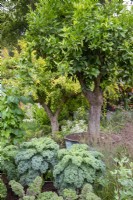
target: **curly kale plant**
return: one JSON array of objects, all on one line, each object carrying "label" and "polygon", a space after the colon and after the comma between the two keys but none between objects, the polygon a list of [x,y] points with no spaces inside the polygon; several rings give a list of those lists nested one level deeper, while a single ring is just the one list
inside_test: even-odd
[{"label": "curly kale plant", "polygon": [[101,198],[94,194],[93,188],[92,185],[88,184],[85,184],[82,189],[81,193],[82,194],[78,196],[81,197],[78,199],[83,200],[101,200]]},{"label": "curly kale plant", "polygon": [[36,177],[46,173],[48,170],[53,168],[53,167],[56,163],[57,152],[59,148],[58,144],[56,144],[52,139],[45,137],[41,137],[43,138],[35,138],[28,142],[24,142],[20,147],[20,149],[17,155],[16,156],[16,163],[18,167],[17,167],[20,178],[19,182],[23,184],[21,185],[29,185]]},{"label": "curly kale plant", "polygon": [[42,193],[38,196],[37,200],[63,200],[63,197],[60,196],[60,197],[54,192],[44,192]]},{"label": "curly kale plant", "polygon": [[6,147],[5,143],[0,143],[0,171],[4,172],[7,176],[9,180],[13,179],[17,179],[17,168],[15,162],[15,157],[17,153],[18,149],[17,150],[17,146],[11,145],[7,145]]},{"label": "curly kale plant", "polygon": [[78,196],[75,190],[71,189],[64,189],[62,192],[63,199],[66,200],[77,200],[78,198]]},{"label": "curly kale plant", "polygon": [[19,200],[63,200],[63,198],[58,196],[56,193],[52,192],[45,192],[41,193],[42,184],[43,182],[42,178],[38,176],[39,177],[36,177],[34,181],[30,184],[26,192],[24,191],[24,187],[19,183],[13,180],[8,183],[10,184],[13,191],[18,197],[19,195]]},{"label": "curly kale plant", "polygon": [[25,194],[24,188],[21,184],[13,180],[12,180],[8,183],[10,184],[13,191],[18,197],[19,195],[19,200],[35,200],[40,193],[41,193],[42,183],[43,182],[41,177],[36,177],[34,181],[30,184]]},{"label": "curly kale plant", "polygon": [[70,188],[77,189],[82,188],[82,186],[86,183],[88,183],[93,184],[95,180],[100,178],[103,174],[105,170],[105,166],[102,160],[101,159],[102,155],[98,152],[94,151],[88,151],[88,146],[83,144],[75,144],[77,145],[73,145],[71,149],[65,149],[59,150],[58,155],[59,162],[58,163],[54,168],[53,175],[55,179],[55,187],[59,189],[60,191],[65,188]]},{"label": "curly kale plant", "polygon": [[96,196],[93,192],[93,189],[91,185],[89,184],[85,184],[82,190],[80,195],[77,194],[75,190],[71,189],[64,189],[61,194],[61,196],[59,196],[54,192],[45,192],[41,193],[41,190],[43,181],[41,177],[36,177],[36,178],[29,186],[26,192],[24,191],[24,187],[19,183],[13,180],[9,182],[14,193],[18,196],[19,196],[19,200],[101,200],[100,198]]},{"label": "curly kale plant", "polygon": [[0,200],[5,200],[7,195],[7,189],[1,178],[0,179]]}]

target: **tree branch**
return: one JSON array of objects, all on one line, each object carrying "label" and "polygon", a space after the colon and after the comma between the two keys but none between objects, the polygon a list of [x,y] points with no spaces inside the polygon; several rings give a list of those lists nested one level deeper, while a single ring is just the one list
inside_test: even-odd
[{"label": "tree branch", "polygon": [[101,79],[101,75],[100,73],[96,79],[95,79],[94,83],[95,85],[94,92],[96,92],[100,91],[100,85],[101,81],[100,83]]},{"label": "tree branch", "polygon": [[53,113],[47,104],[43,103],[40,105],[42,105],[48,115],[50,119],[52,118],[54,114]]},{"label": "tree branch", "polygon": [[83,77],[81,73],[76,75],[78,76],[77,77],[80,83],[82,90],[82,91],[86,98],[90,98],[90,96],[91,96],[93,92],[87,88],[84,80],[82,77]]}]

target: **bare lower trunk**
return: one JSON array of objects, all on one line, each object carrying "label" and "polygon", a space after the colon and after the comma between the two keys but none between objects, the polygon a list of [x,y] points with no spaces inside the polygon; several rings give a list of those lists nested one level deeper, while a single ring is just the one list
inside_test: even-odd
[{"label": "bare lower trunk", "polygon": [[43,103],[42,105],[46,112],[50,120],[52,131],[52,133],[53,137],[55,133],[59,131],[59,128],[58,117],[61,110],[62,109],[58,108],[55,113],[52,112],[50,108],[47,104]]},{"label": "bare lower trunk", "polygon": [[99,138],[100,134],[100,122],[101,110],[101,106],[103,105],[92,105],[94,104],[90,105],[90,110],[89,114],[90,112],[88,131],[90,138],[90,142],[92,143],[96,143],[98,142],[100,137]]},{"label": "bare lower trunk", "polygon": [[51,115],[50,119],[52,130],[52,134],[53,134],[59,131],[59,129],[58,116],[56,115],[52,116]]},{"label": "bare lower trunk", "polygon": [[98,142],[98,141],[100,137],[100,123],[101,109],[103,102],[103,95],[100,86],[100,76],[97,77],[94,83],[95,84],[94,91],[92,91],[86,88],[85,81],[81,78],[83,77],[79,75],[78,77],[81,85],[82,89],[84,95],[88,101],[90,105],[90,111],[89,120],[88,135],[88,139],[89,143],[93,144]]}]

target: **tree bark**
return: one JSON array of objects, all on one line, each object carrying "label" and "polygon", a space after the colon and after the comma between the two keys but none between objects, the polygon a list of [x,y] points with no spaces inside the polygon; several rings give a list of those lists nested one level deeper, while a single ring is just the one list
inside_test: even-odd
[{"label": "tree bark", "polygon": [[59,129],[58,117],[59,116],[55,115],[51,117],[50,120],[52,129],[52,133],[53,135],[60,130]]},{"label": "tree bark", "polygon": [[100,124],[101,110],[103,103],[103,94],[100,88],[100,76],[96,78],[95,83],[94,81],[95,86],[94,91],[92,91],[86,88],[85,82],[82,78],[82,76],[78,76],[78,78],[82,88],[82,91],[84,95],[88,101],[90,105],[89,115],[88,130],[88,142],[92,144],[97,143],[99,141],[100,135]]},{"label": "tree bark", "polygon": [[97,143],[100,139],[100,124],[101,110],[103,102],[103,100],[102,93],[92,93],[91,96],[91,98],[88,98],[88,100],[90,104],[89,119],[88,128],[88,132],[90,136],[90,143]]},{"label": "tree bark", "polygon": [[41,104],[46,112],[50,120],[52,131],[52,133],[53,137],[55,133],[59,131],[59,127],[58,118],[60,111],[61,111],[60,108],[57,109],[55,113],[53,113],[47,104],[43,103],[44,104]]}]

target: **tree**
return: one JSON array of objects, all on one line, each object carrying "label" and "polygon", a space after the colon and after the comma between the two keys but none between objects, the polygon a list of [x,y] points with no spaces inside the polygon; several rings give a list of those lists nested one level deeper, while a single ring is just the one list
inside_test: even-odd
[{"label": "tree", "polygon": [[42,57],[36,58],[36,51],[29,52],[28,44],[24,41],[20,41],[19,44],[20,48],[20,52],[14,50],[14,56],[8,56],[8,52],[4,53],[4,57],[2,60],[2,64],[3,68],[2,72],[3,80],[3,85],[7,88],[13,86],[12,88],[19,88],[18,95],[32,96],[35,102],[40,103],[46,112],[49,118],[51,125],[53,134],[59,130],[59,124],[58,119],[59,115],[62,110],[65,103],[72,98],[74,98],[81,93],[80,85],[76,78],[74,80],[66,75],[62,75],[56,70],[54,71],[48,67],[48,61]]},{"label": "tree", "polygon": [[35,11],[30,13],[28,16],[29,30],[27,33],[27,40],[31,43],[32,49],[36,50],[38,55],[40,55],[49,61],[49,67],[53,69],[58,68],[61,72],[66,71],[69,75],[77,77],[81,85],[83,93],[89,102],[90,106],[89,134],[92,141],[99,139],[101,108],[103,104],[103,91],[112,81],[116,81],[119,74],[122,80],[126,73],[127,77],[132,77],[133,69],[132,67],[133,63],[133,41],[132,37],[133,29],[133,17],[132,10],[127,10],[125,4],[124,6],[120,0],[112,0],[111,2],[107,0],[103,3],[99,3],[99,1],[91,0],[71,0],[73,1],[66,0],[65,2],[60,0],[40,0]]}]

